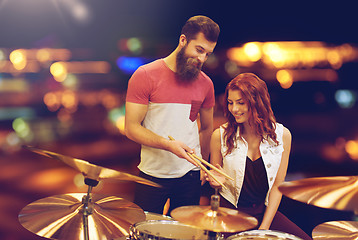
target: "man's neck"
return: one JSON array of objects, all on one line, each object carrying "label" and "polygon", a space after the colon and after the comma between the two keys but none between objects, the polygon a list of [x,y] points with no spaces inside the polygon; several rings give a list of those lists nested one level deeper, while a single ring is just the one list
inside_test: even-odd
[{"label": "man's neck", "polygon": [[175,49],[172,53],[163,59],[167,66],[174,72],[176,72],[176,58],[178,50],[179,49]]}]

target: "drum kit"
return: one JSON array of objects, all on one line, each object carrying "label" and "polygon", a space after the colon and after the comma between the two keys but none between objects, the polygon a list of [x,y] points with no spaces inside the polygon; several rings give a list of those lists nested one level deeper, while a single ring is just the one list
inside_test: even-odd
[{"label": "drum kit", "polygon": [[[324,177],[308,178],[284,183],[279,186],[279,189],[283,195],[295,200],[322,208],[326,208],[338,210],[353,211],[356,216],[358,216],[358,176],[337,176],[335,177]],[[315,227],[312,232],[312,236],[314,240],[332,239],[337,240],[358,240],[358,222],[356,221],[335,221],[323,223]]]},{"label": "drum kit", "polygon": [[[93,188],[102,180],[106,178],[130,181],[155,187],[162,187],[149,180],[126,173],[95,165],[83,160],[28,146],[24,147],[35,153],[61,161],[83,174],[85,183],[88,187],[87,193],[72,193],[47,197],[33,202],[23,208],[20,212],[18,218],[22,226],[31,232],[41,237],[63,240],[103,240],[107,239],[118,240],[168,240],[191,239],[210,240],[267,239],[301,240],[299,238],[287,233],[268,230],[253,230],[258,224],[256,218],[233,209],[220,207],[220,198],[217,192],[211,196],[210,206],[185,206],[174,209],[171,213],[171,217],[145,211],[135,204],[120,197],[97,194],[92,193]],[[293,199],[320,207],[354,211],[358,213],[357,196],[358,176],[347,177],[313,178],[283,183],[279,188],[283,194]],[[336,222],[328,222],[317,226],[313,232],[313,239],[358,239],[358,222],[338,221]],[[225,233],[231,233],[227,239]]]}]

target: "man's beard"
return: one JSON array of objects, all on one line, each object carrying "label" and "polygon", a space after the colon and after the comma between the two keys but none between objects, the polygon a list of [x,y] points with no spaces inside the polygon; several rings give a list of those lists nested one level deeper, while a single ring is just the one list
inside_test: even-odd
[{"label": "man's beard", "polygon": [[176,73],[179,77],[182,80],[186,81],[190,81],[196,79],[201,70],[202,64],[197,60],[193,58],[188,57],[185,53],[186,46],[185,45],[178,53],[176,57]]}]

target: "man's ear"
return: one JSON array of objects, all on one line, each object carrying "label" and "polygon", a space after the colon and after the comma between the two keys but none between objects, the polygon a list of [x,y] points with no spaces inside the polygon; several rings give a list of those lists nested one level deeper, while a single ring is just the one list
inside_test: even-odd
[{"label": "man's ear", "polygon": [[182,48],[183,47],[186,45],[187,41],[187,39],[185,35],[183,34],[181,34],[179,40],[179,44]]}]

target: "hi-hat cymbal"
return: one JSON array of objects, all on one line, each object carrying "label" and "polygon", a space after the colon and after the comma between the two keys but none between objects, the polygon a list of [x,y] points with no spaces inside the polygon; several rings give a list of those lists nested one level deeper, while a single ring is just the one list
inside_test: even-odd
[{"label": "hi-hat cymbal", "polygon": [[237,232],[252,229],[257,226],[258,222],[257,219],[247,214],[240,212],[236,210],[222,207],[219,207],[217,211],[212,210],[211,206],[183,206],[175,209],[171,212],[171,216],[176,220],[185,224],[199,228],[204,230],[208,230],[214,232]]},{"label": "hi-hat cymbal", "polygon": [[98,181],[102,179],[112,178],[121,180],[132,181],[143,184],[156,187],[161,187],[160,185],[153,182],[149,180],[136,176],[126,173],[121,172],[107,168],[98,166],[90,163],[86,161],[82,160],[45,150],[44,150],[29,146],[24,146],[24,148],[44,156],[59,160],[63,162],[82,173],[86,178],[92,179]]},{"label": "hi-hat cymbal", "polygon": [[323,223],[317,226],[313,229],[312,236],[314,240],[332,239],[337,240],[357,240],[358,238],[358,222],[356,221],[333,221],[329,222]]},{"label": "hi-hat cymbal", "polygon": [[[84,234],[83,211],[83,207],[82,198],[87,194],[81,193],[70,193],[72,194],[57,195],[38,200],[28,205],[22,209],[19,215],[19,220],[23,227],[40,236],[53,239],[74,240],[83,239]],[[89,239],[112,239],[129,235],[129,229],[132,224],[146,220],[145,212],[138,206],[124,199],[114,196],[106,196],[93,194],[90,206],[93,211],[88,216]]]},{"label": "hi-hat cymbal", "polygon": [[358,176],[338,176],[336,177],[324,177],[310,178],[283,183],[279,186],[279,190],[286,196],[295,200],[319,207],[340,210],[353,211],[358,212]]}]

